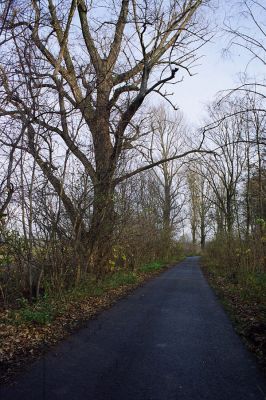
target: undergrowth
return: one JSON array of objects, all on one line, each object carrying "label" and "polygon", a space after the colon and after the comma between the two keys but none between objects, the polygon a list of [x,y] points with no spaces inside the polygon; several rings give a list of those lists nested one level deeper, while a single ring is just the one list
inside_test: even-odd
[{"label": "undergrowth", "polygon": [[210,283],[221,300],[225,308],[234,324],[236,331],[240,334],[251,351],[256,354],[266,374],[266,273],[239,268],[230,269],[228,266],[221,266],[219,262],[205,256],[202,261],[203,268]]},{"label": "undergrowth", "polygon": [[11,311],[8,315],[8,323],[23,324],[31,324],[44,325],[49,324],[58,316],[64,313],[69,303],[76,303],[84,301],[92,297],[99,297],[99,298],[109,291],[114,290],[123,286],[133,286],[138,284],[146,274],[151,275],[162,270],[167,266],[166,262],[160,261],[156,261],[141,266],[140,268],[134,271],[128,270],[125,271],[119,270],[111,274],[106,276],[98,282],[93,275],[88,275],[86,280],[84,280],[74,287],[61,293],[56,294],[48,290],[44,297],[33,303],[25,299],[19,299],[19,308]]}]

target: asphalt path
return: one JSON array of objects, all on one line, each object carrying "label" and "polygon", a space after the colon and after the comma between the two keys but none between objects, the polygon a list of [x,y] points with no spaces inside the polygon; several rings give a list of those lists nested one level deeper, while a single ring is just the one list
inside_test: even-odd
[{"label": "asphalt path", "polygon": [[265,380],[257,369],[255,360],[247,351],[233,329],[219,302],[202,274],[197,257],[190,257],[146,284],[108,310],[103,312],[94,320],[89,321],[85,327],[54,348],[44,357],[36,362],[18,378],[16,385],[10,388],[1,387],[0,394],[1,400],[122,400],[266,400]]}]

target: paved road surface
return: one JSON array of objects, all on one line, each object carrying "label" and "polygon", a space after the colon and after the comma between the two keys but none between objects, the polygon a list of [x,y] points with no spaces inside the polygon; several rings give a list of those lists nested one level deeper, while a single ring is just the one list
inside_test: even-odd
[{"label": "paved road surface", "polygon": [[42,360],[36,362],[19,378],[16,386],[10,389],[4,388],[0,392],[0,400],[84,400],[256,400],[266,400],[265,382],[256,368],[254,360],[244,348],[199,268],[197,257],[189,257],[177,266],[167,271],[103,313],[97,319],[88,322],[86,327],[55,348]]}]

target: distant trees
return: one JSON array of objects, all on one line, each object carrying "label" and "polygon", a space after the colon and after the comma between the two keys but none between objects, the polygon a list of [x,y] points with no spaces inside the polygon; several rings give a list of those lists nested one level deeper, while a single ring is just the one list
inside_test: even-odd
[{"label": "distant trees", "polygon": [[[223,216],[222,229],[231,236],[235,220],[236,194],[238,185],[241,179],[245,163],[245,159],[246,155],[244,149],[243,142],[245,138],[246,125],[242,114],[237,114],[220,122],[218,127],[210,132],[209,136],[214,146],[218,148],[216,157],[212,158],[211,162],[207,162],[209,174],[207,176],[208,181],[215,195],[215,202]],[[211,111],[213,120],[218,120],[222,118],[222,112],[225,116],[228,112],[227,106],[232,110],[234,106],[230,101],[224,110],[223,105],[219,105],[217,109]]]},{"label": "distant trees", "polygon": [[186,142],[188,135],[188,130],[181,112],[170,113],[162,106],[152,109],[151,129],[152,133],[150,145],[146,156],[151,164],[161,159],[171,159],[171,160],[155,167],[152,171],[156,191],[158,216],[158,220],[162,227],[162,239],[166,254],[169,252],[168,246],[170,246],[173,236],[176,232],[185,218],[184,207],[186,197],[185,193],[184,170],[183,160],[175,160],[175,157],[188,149]]},{"label": "distant trees", "polygon": [[210,231],[211,223],[211,210],[213,206],[212,190],[208,180],[209,172],[208,168],[205,163],[204,160],[198,159],[197,162],[189,162],[187,169],[187,184],[189,204],[189,212],[188,212],[190,224],[193,248],[195,252],[197,245],[197,239],[199,236],[200,248],[204,251],[207,235]]},{"label": "distant trees", "polygon": [[[190,217],[193,241],[200,236],[202,245],[206,226],[212,227],[211,237],[217,241],[217,251],[221,260],[228,265],[234,265],[238,260],[235,255],[237,250],[241,259],[246,268],[264,268],[265,258],[265,202],[261,199],[265,197],[265,167],[263,161],[265,154],[264,136],[265,132],[265,115],[259,111],[257,106],[261,107],[261,101],[248,91],[243,94],[239,92],[234,96],[222,98],[210,107],[210,124],[205,127],[206,143],[208,143],[209,149],[213,149],[213,154],[206,154],[199,157],[197,164],[189,163],[188,182],[191,208]],[[200,229],[200,221],[204,223]],[[204,215],[202,220],[199,215]],[[200,210],[202,205],[202,214]]]}]

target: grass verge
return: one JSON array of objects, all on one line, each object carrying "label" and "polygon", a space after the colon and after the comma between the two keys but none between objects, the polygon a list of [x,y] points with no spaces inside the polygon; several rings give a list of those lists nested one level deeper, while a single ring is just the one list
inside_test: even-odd
[{"label": "grass verge", "polygon": [[0,382],[6,382],[11,381],[13,376],[24,366],[39,356],[43,355],[51,345],[55,344],[64,338],[76,329],[83,326],[87,320],[94,317],[103,310],[110,307],[114,303],[151,278],[182,259],[170,264],[158,261],[141,266],[137,271],[118,271],[98,282],[91,276],[74,288],[59,295],[47,295],[34,304],[31,304],[25,300],[21,300],[20,308],[13,310],[7,309],[0,311]]},{"label": "grass verge", "polygon": [[231,319],[236,330],[250,350],[255,354],[266,376],[266,272],[244,271],[240,269],[232,271],[221,267],[218,263],[205,256],[202,260],[203,270],[210,284],[214,289],[224,306]]}]

